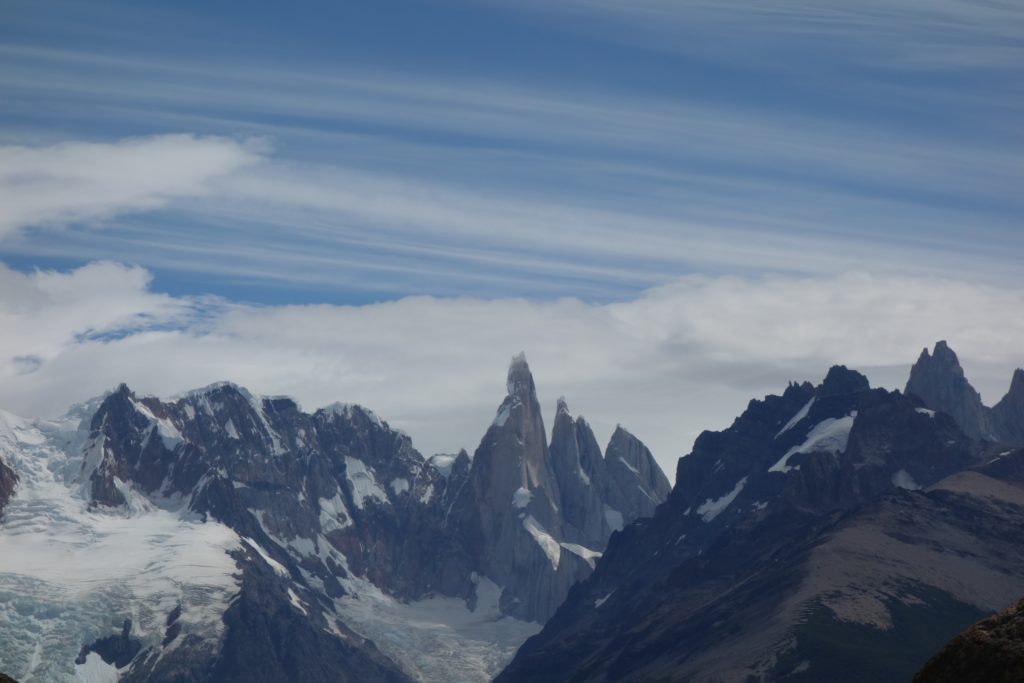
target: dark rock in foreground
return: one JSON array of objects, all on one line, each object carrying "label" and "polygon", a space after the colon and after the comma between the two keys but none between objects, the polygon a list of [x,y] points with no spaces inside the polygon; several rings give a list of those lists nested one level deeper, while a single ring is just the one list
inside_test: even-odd
[{"label": "dark rock in foreground", "polygon": [[1024,598],[1012,607],[981,621],[957,636],[932,658],[914,678],[914,683],[962,683],[966,681],[983,681],[987,683],[1018,683],[1024,680]]}]

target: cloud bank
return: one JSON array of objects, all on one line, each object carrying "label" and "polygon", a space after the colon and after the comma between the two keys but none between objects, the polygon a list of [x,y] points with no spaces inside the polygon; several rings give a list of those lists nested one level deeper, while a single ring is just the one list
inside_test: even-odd
[{"label": "cloud bank", "polygon": [[44,147],[0,146],[0,239],[26,226],[57,226],[73,222],[107,218],[120,213],[158,208],[172,200],[208,194],[210,181],[253,163],[259,158],[257,143],[243,143],[220,137],[206,137],[184,134],[175,134],[123,139],[113,143],[69,142]]},{"label": "cloud bank", "polygon": [[337,400],[364,403],[410,434],[425,453],[475,447],[503,395],[505,366],[515,352],[526,350],[549,420],[558,395],[565,395],[574,414],[585,414],[605,440],[618,422],[644,438],[669,473],[702,428],[724,428],[751,398],[780,391],[790,379],[819,381],[834,361],[865,371],[875,384],[900,387],[919,349],[945,337],[961,355],[968,374],[991,403],[1006,390],[1012,367],[1024,364],[1024,354],[1014,340],[1024,339],[1024,321],[1010,312],[1024,310],[1024,289],[999,289],[952,280],[847,274],[827,277],[689,277],[647,290],[630,301],[599,305],[570,298],[546,302],[510,299],[412,297],[374,305],[239,306],[218,300],[173,297],[153,292],[147,271],[111,263],[96,263],[68,272],[0,270],[0,329],[18,332],[0,335],[0,407],[22,414],[53,414],[125,381],[137,391],[165,396],[227,378],[260,393],[294,395],[309,409]]}]

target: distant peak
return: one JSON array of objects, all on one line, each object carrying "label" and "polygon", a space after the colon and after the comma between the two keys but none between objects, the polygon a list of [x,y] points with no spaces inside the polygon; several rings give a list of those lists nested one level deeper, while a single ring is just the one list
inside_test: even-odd
[{"label": "distant peak", "polygon": [[851,394],[870,389],[870,383],[864,375],[843,365],[834,365],[829,370],[818,392],[820,396]]},{"label": "distant peak", "polygon": [[941,361],[950,365],[954,365],[959,366],[959,361],[957,355],[949,346],[945,340],[936,341],[932,355],[933,359]]},{"label": "distant peak", "polygon": [[569,414],[569,409],[565,398],[566,397],[562,396],[557,399],[556,404],[556,414],[563,414],[561,413]]},{"label": "distant peak", "polygon": [[930,355],[925,347],[911,371],[911,378],[922,373],[933,374],[937,372],[947,376],[964,377],[964,372],[958,359],[957,355],[944,339],[935,343],[933,351]]},{"label": "distant peak", "polygon": [[1024,395],[1024,369],[1018,367],[1014,372],[1011,381],[1009,393],[1013,395]]},{"label": "distant peak", "polygon": [[507,385],[508,395],[523,398],[529,398],[536,392],[532,375],[524,353],[521,352],[512,358],[508,371],[507,380]]},{"label": "distant peak", "polygon": [[616,424],[615,429],[611,438],[614,440],[624,440],[628,439],[637,440],[637,438],[627,429],[620,424]]},{"label": "distant peak", "polygon": [[221,380],[210,384],[200,388],[191,390],[171,397],[171,401],[208,396],[217,392],[237,393],[249,400],[253,400],[253,395],[245,388],[231,381]]}]

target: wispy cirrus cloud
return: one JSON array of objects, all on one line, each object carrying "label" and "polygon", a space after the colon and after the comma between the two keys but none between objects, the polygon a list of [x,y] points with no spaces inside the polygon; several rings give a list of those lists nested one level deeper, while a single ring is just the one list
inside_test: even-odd
[{"label": "wispy cirrus cloud", "polygon": [[[614,19],[621,32],[624,25],[650,40],[652,35],[659,37],[661,45],[682,51],[714,52],[721,59],[739,61],[748,59],[753,48],[768,61],[757,66],[781,66],[798,71],[814,70],[822,65],[792,62],[786,59],[802,48],[815,47],[829,64],[841,60],[851,64],[866,64],[893,69],[937,70],[951,67],[974,68],[1004,67],[1019,70],[1023,48],[1024,12],[1017,3],[1004,1],[979,3],[966,0],[866,0],[862,2],[839,4],[825,0],[784,0],[768,3],[751,0],[699,0],[679,3],[672,0],[642,0],[625,4],[613,0],[569,0],[563,3],[517,2],[514,7],[553,14],[569,12],[601,14]],[[503,0],[482,0],[496,5]]]},{"label": "wispy cirrus cloud", "polygon": [[[37,139],[40,154],[75,129],[117,151],[127,130],[146,142],[154,132],[201,130],[225,140],[272,138],[277,152],[206,177],[201,192],[145,191],[103,216],[104,231],[74,229],[55,237],[43,232],[0,246],[7,259],[20,263],[112,258],[145,265],[192,291],[246,291],[246,297],[317,301],[393,298],[412,293],[618,299],[686,273],[753,273],[835,274],[853,269],[932,276],[948,273],[989,282],[1017,283],[1024,244],[1019,225],[1022,174],[1019,88],[1003,87],[1009,65],[994,60],[973,75],[935,58],[941,77],[910,75],[912,55],[939,52],[963,56],[962,44],[1013,50],[1018,10],[1007,4],[874,2],[842,8],[819,2],[622,3],[583,0],[552,5],[490,3],[517,16],[517,27],[526,16],[573,45],[570,60],[599,59],[589,74],[560,75],[565,64],[529,64],[492,73],[485,59],[464,69],[301,54],[275,59],[221,53],[206,45],[168,57],[120,34],[114,13],[100,21],[80,3],[67,2],[68,14],[90,18],[109,40],[48,45],[7,41],[0,87],[13,96],[0,102],[0,140]],[[658,50],[607,47],[611,42],[656,36]],[[151,19],[146,8],[124,8],[142,26]],[[573,13],[587,13],[588,22],[570,22]],[[131,44],[127,53],[103,46]],[[572,41],[581,32],[597,39]]]}]

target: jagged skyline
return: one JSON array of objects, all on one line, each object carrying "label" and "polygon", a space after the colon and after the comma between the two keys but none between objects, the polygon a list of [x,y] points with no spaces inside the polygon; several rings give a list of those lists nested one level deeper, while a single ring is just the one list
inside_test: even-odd
[{"label": "jagged skyline", "polygon": [[772,393],[785,381],[817,381],[837,357],[863,371],[879,386],[901,387],[915,350],[947,337],[988,403],[998,400],[1020,355],[1024,301],[1021,183],[1019,8],[961,3],[870,3],[839,9],[827,3],[642,3],[629,11],[589,0],[568,3],[446,2],[315,3],[293,14],[257,2],[238,15],[210,4],[15,0],[0,27],[0,206],[0,406],[23,415],[54,415],[123,381],[149,394],[168,395],[224,379],[264,394],[292,394],[312,408],[339,400],[367,404],[413,435],[428,453],[464,447],[492,407],[489,390],[511,355],[525,349],[535,367],[546,416],[562,393],[605,440],[618,420],[645,439],[666,468],[707,428],[724,427],[752,395]]}]

